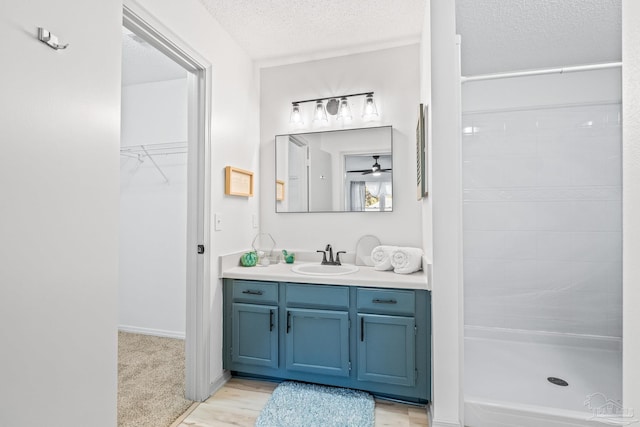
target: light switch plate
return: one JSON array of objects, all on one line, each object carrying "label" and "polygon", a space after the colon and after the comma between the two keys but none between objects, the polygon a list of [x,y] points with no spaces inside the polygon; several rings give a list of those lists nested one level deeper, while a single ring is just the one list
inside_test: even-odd
[{"label": "light switch plate", "polygon": [[218,213],[214,213],[214,230],[217,231],[221,231],[223,226],[222,215],[223,214]]}]

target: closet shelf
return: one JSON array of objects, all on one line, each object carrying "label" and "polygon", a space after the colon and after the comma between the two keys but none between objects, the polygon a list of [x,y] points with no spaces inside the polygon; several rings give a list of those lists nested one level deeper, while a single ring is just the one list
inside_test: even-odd
[{"label": "closet shelf", "polygon": [[158,155],[187,154],[187,142],[170,142],[168,143],[145,144],[120,147],[120,154],[123,156],[136,158],[142,162],[146,157],[150,160],[156,169],[162,176],[167,184],[170,184],[169,179],[154,159],[153,156]]}]

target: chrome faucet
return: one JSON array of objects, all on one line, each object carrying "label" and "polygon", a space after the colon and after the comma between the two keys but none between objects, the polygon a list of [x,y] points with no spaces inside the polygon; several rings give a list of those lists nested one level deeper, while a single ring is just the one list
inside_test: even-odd
[{"label": "chrome faucet", "polygon": [[[323,258],[320,265],[341,265],[340,254],[347,253],[344,251],[338,251],[336,254],[335,261],[334,258],[333,249],[331,245],[327,243],[325,250],[317,250],[317,252],[323,254]],[[327,259],[327,251],[330,257]]]}]

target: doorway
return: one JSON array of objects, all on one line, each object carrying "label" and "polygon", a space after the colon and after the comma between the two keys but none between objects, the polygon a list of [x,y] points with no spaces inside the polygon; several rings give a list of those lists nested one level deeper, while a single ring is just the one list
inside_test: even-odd
[{"label": "doorway", "polygon": [[[132,161],[146,163],[148,179],[153,179],[151,173],[155,174],[155,189],[164,191],[165,195],[169,194],[177,206],[162,205],[167,212],[157,212],[159,216],[179,217],[182,209],[184,221],[183,249],[182,253],[171,247],[173,257],[183,264],[182,277],[184,286],[181,290],[183,311],[173,315],[174,326],[178,317],[182,316],[185,344],[185,395],[188,400],[201,401],[209,396],[209,338],[206,332],[209,319],[208,297],[209,269],[210,260],[208,254],[209,241],[210,183],[210,108],[211,65],[144,10],[125,6],[123,12],[123,25],[139,42],[155,49],[176,65],[178,73],[184,73],[185,79],[163,79],[166,91],[179,100],[174,104],[181,104],[183,117],[181,124],[174,126],[161,138],[153,136],[151,140],[138,143],[134,140],[127,141],[133,148],[130,153]],[[155,124],[155,131],[165,126],[162,116],[150,118]],[[150,151],[149,141],[157,143]],[[142,245],[141,251],[152,250]],[[176,105],[168,105],[168,112]]]},{"label": "doorway", "polygon": [[123,27],[121,114],[120,180],[119,297],[119,329],[125,332],[184,339],[186,315],[187,189],[187,158],[188,154],[187,131],[188,118],[187,105],[187,71],[138,35]]}]

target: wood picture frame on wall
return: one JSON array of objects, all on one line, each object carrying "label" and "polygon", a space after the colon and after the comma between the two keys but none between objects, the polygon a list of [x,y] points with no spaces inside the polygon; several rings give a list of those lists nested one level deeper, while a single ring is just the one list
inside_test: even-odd
[{"label": "wood picture frame on wall", "polygon": [[279,201],[283,201],[285,197],[285,185],[284,181],[280,180],[276,180],[276,200]]},{"label": "wood picture frame on wall", "polygon": [[416,129],[416,151],[417,193],[417,200],[420,200],[428,196],[427,169],[427,159],[428,119],[428,105],[420,104],[419,107],[418,121]]},{"label": "wood picture frame on wall", "polygon": [[226,166],[225,171],[225,194],[228,195],[250,197],[252,197],[254,193],[254,176],[253,172],[244,170],[230,166]]}]

